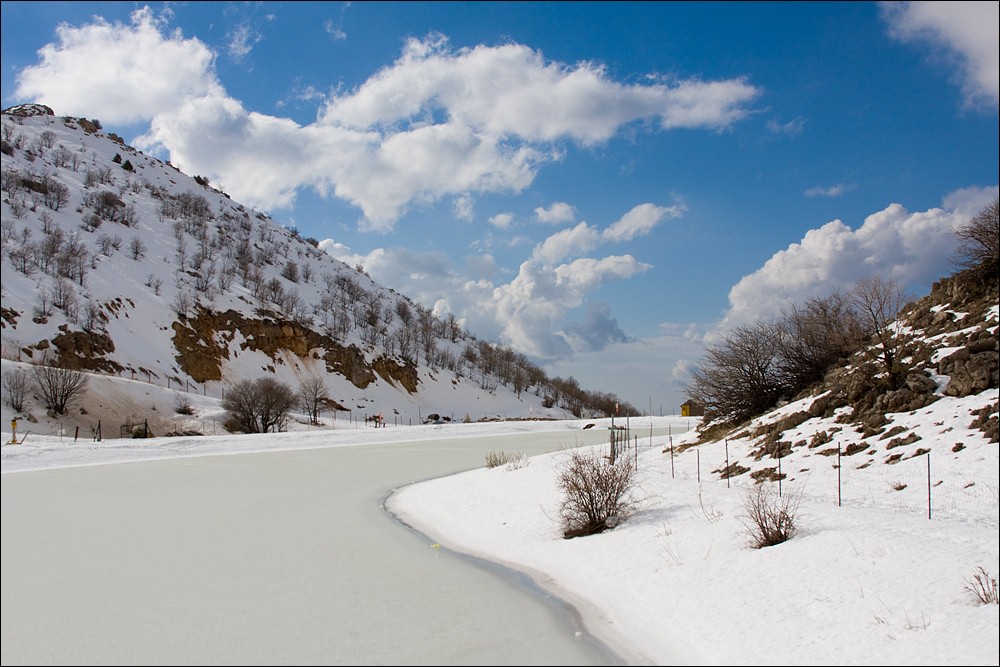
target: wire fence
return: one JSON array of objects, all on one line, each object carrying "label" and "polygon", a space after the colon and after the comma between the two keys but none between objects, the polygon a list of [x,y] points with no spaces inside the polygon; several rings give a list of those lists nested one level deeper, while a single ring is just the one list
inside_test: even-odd
[{"label": "wire fence", "polygon": [[887,464],[857,455],[847,456],[841,448],[827,456],[815,454],[807,458],[786,456],[755,463],[751,472],[744,457],[736,457],[726,445],[710,445],[687,448],[680,452],[671,444],[655,443],[633,436],[626,452],[619,451],[618,456],[634,456],[637,463],[639,450],[654,448],[661,450],[664,458],[658,464],[674,479],[724,484],[733,489],[745,488],[757,482],[774,484],[779,494],[794,494],[801,498],[848,507],[867,507],[921,515],[931,519],[949,519],[994,526],[1000,525],[1000,486],[995,477],[983,481],[983,475],[974,478],[946,463],[956,454],[927,451]]}]

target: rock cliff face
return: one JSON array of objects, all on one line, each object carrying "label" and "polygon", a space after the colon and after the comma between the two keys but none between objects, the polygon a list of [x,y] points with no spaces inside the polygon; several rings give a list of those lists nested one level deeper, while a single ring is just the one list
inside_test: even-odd
[{"label": "rock cliff face", "polygon": [[223,363],[241,350],[264,353],[276,365],[283,365],[286,353],[302,358],[310,358],[324,362],[326,371],[344,376],[357,388],[364,389],[375,380],[376,374],[414,394],[418,388],[417,368],[413,365],[382,356],[369,363],[361,349],[353,345],[342,345],[330,337],[283,318],[275,313],[261,313],[259,318],[248,317],[233,310],[218,312],[198,308],[193,316],[182,318],[173,324],[173,341],[179,368],[197,383],[222,380]]}]

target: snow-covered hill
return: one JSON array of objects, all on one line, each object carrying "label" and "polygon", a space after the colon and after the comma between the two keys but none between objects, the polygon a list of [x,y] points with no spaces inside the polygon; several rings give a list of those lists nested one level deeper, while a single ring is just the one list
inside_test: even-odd
[{"label": "snow-covered hill", "polygon": [[[204,181],[127,146],[95,121],[55,116],[47,107],[28,105],[4,111],[2,122],[2,310],[3,421],[20,418],[23,428],[42,434],[129,436],[137,423],[157,434],[222,432],[221,400],[227,389],[242,380],[271,376],[295,389],[319,377],[329,398],[320,414],[320,427],[381,415],[385,424],[418,424],[436,416],[444,421],[605,416],[614,408],[615,396],[583,392],[572,380],[551,379],[513,350],[478,340],[449,315],[440,316],[321,251],[315,242],[234,201]],[[833,371],[827,384],[752,423],[730,431],[708,430],[699,435],[699,444],[728,442],[730,459],[710,469],[716,476],[749,474],[758,479],[787,476],[799,458],[825,460],[837,452],[892,465],[918,456],[930,446],[954,448],[953,455],[975,459],[970,440],[995,449],[997,425],[997,290],[971,294],[959,280],[942,279],[933,293],[910,307],[902,324],[914,341],[915,358],[904,388],[888,393],[868,391],[850,367]],[[64,415],[50,416],[36,392],[30,392],[20,410],[11,405],[9,379],[40,363],[55,363],[87,372],[87,392]],[[920,411],[940,401],[955,402],[954,417],[931,431]],[[301,413],[288,424],[289,431],[316,427]]]},{"label": "snow-covered hill", "polygon": [[19,416],[4,400],[4,417],[49,423],[35,428],[50,433],[70,425],[116,435],[121,424],[148,421],[155,433],[204,429],[205,414],[183,415],[194,396],[217,401],[236,382],[270,375],[297,391],[303,383],[321,377],[328,397],[324,419],[361,419],[380,414],[386,422],[419,423],[433,413],[450,420],[505,418],[561,418],[595,412],[586,397],[615,398],[580,390],[573,382],[551,379],[514,350],[477,339],[447,313],[440,316],[323,252],[315,242],[232,200],[208,182],[125,145],[118,135],[103,131],[98,121],[57,116],[40,104],[5,109],[2,120],[2,354],[4,374],[45,362],[87,372],[88,390],[65,416],[48,420],[43,406],[33,398]]}]

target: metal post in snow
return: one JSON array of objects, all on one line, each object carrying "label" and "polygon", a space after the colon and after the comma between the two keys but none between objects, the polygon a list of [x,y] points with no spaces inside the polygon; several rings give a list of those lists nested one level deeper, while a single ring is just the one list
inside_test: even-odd
[{"label": "metal post in snow", "polygon": [[782,497],[782,479],[781,466],[780,445],[779,443],[778,458],[778,478],[779,494],[779,498]]},{"label": "metal post in snow", "polygon": [[700,450],[696,450],[696,454],[697,474],[697,480],[699,484],[700,482]]},{"label": "metal post in snow", "polygon": [[841,472],[842,468],[841,461],[841,448],[838,444],[837,474],[838,484],[838,507],[842,506],[841,485]]},{"label": "metal post in snow", "polygon": [[727,488],[731,488],[730,479],[730,469],[728,449],[728,438],[726,437],[725,442],[726,472]]},{"label": "metal post in snow", "polygon": [[652,415],[653,417],[652,410],[651,395],[649,395],[649,406],[650,428],[650,436],[649,445],[651,449],[652,447],[653,428]]},{"label": "metal post in snow", "polygon": [[930,458],[930,453],[928,450],[927,455],[927,496],[928,516],[929,521],[932,515],[931,492],[931,481]]}]

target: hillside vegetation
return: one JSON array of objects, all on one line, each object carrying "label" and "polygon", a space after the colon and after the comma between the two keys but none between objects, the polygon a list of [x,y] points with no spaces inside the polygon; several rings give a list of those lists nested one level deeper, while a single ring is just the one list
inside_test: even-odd
[{"label": "hillside vegetation", "polygon": [[[683,439],[678,451],[706,444],[715,449],[712,473],[722,480],[749,474],[755,481],[779,481],[811,473],[824,458],[834,457],[836,469],[862,470],[877,462],[891,466],[932,453],[945,458],[969,458],[969,474],[984,464],[994,466],[1000,411],[1000,360],[997,255],[997,200],[956,233],[966,241],[956,259],[959,271],[938,281],[926,297],[904,303],[891,282],[874,279],[862,281],[853,293],[814,300],[777,321],[755,323],[738,329],[711,350],[696,373],[690,390],[708,408],[695,436]],[[987,454],[981,443],[991,443]]]}]

